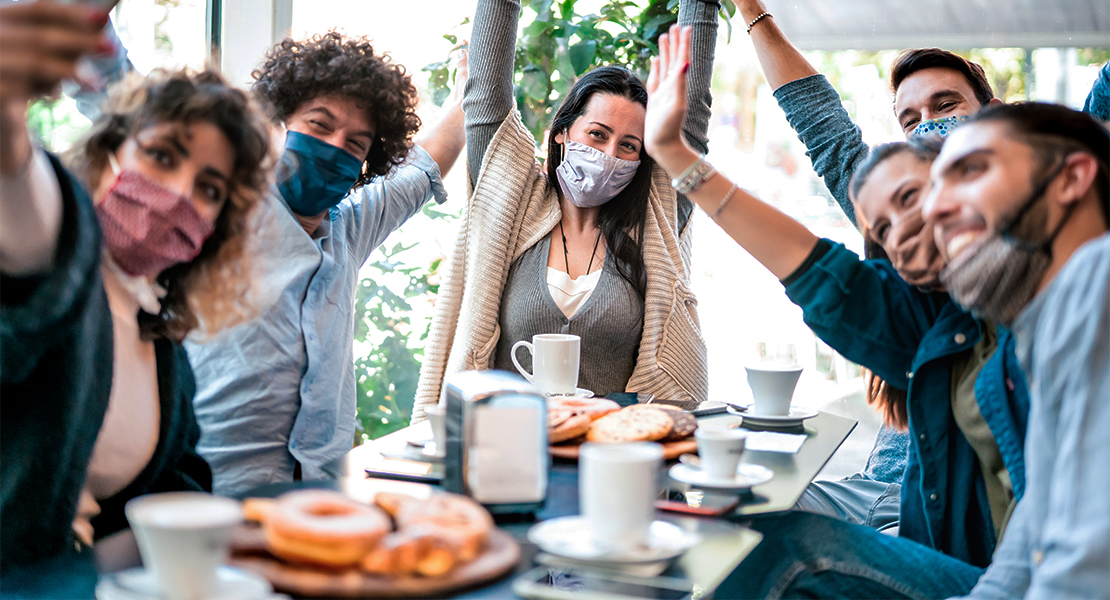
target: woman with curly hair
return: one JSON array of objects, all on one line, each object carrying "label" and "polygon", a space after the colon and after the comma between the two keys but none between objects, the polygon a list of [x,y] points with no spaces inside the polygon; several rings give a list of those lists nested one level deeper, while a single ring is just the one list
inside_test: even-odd
[{"label": "woman with curly hair", "polygon": [[[67,170],[57,158],[32,146],[24,117],[28,100],[51,89],[71,72],[78,55],[98,49],[100,25],[89,24],[87,7],[36,3],[4,7],[0,39],[7,61],[0,82],[0,206],[2,210],[0,245],[0,335],[3,421],[0,436],[2,574],[4,593],[74,597],[92,593],[80,587],[91,569],[88,550],[93,541],[127,527],[123,505],[136,496],[153,492],[211,489],[211,471],[194,450],[200,433],[192,410],[193,376],[181,342],[193,330],[217,331],[250,316],[241,301],[247,281],[242,267],[249,216],[267,187],[269,143],[265,120],[244,93],[231,87],[216,73],[160,73],[122,83],[85,139],[71,150]],[[29,35],[43,41],[22,53],[8,54],[12,42]],[[35,586],[71,583],[79,587],[50,591]],[[53,567],[67,569],[61,580],[43,576]]]},{"label": "woman with curly hair", "polygon": [[[546,166],[535,158],[535,141],[514,109],[512,72],[520,3],[515,0],[483,0],[478,3],[472,36],[473,75],[466,91],[468,165],[473,194],[440,294],[424,360],[413,419],[422,418],[424,407],[438,403],[445,375],[460,371],[492,368],[513,370],[512,345],[540,333],[563,333],[581,336],[580,386],[601,395],[617,392],[647,392],[670,399],[705,400],[708,392],[706,352],[689,283],[690,238],[686,225],[691,209],[642,149],[647,92],[638,77],[620,66],[607,66],[585,73],[572,87],[554,116],[548,136]],[[690,0],[680,3],[679,21],[694,26],[699,59],[691,64],[693,77],[700,83],[691,92],[694,107],[685,131],[696,143],[705,148],[709,114],[708,93],[719,6],[714,1]]]},{"label": "woman with curly hair", "polygon": [[199,389],[194,404],[203,433],[198,449],[213,467],[214,489],[220,494],[238,495],[260,485],[293,480],[298,467],[306,479],[325,477],[319,466],[343,456],[354,440],[356,390],[353,364],[354,306],[359,270],[372,251],[431,198],[446,200],[439,175],[453,164],[463,145],[461,108],[456,100],[447,110],[445,119],[415,146],[413,137],[421,123],[415,112],[417,94],[408,74],[364,39],[332,32],[302,40],[287,39],[274,47],[254,75],[254,93],[268,106],[273,120],[287,131],[275,187],[263,203],[259,240],[251,255],[268,309],[257,318],[200,343],[187,344]]}]

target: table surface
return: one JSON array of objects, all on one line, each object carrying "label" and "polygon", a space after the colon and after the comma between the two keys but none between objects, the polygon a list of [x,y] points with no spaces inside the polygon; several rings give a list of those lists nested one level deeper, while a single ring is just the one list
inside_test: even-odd
[{"label": "table surface", "polygon": [[[746,451],[741,462],[764,466],[772,470],[775,476],[768,482],[754,487],[751,496],[746,498],[736,510],[735,516],[746,516],[785,511],[791,509],[806,488],[856,426],[855,420],[820,411],[817,416],[804,422],[804,432],[807,438],[798,452],[793,454],[773,452]],[[431,435],[430,424],[424,421],[362,445],[353,449],[343,458],[324,466],[323,470],[337,479],[347,479],[357,488],[357,481],[366,479],[366,469],[381,465],[387,455],[394,456],[402,454],[409,440],[429,439]],[[742,422],[740,417],[727,414],[700,418],[699,424],[715,427],[725,427]],[[682,488],[683,484],[671,481],[672,487]],[[800,429],[790,433],[803,433]]]},{"label": "table surface", "polygon": [[[745,451],[743,462],[766,466],[774,472],[774,479],[755,487],[728,519],[689,517],[660,513],[660,517],[702,535],[702,542],[662,575],[687,579],[698,589],[709,591],[714,590],[759,542],[759,534],[730,522],[760,514],[783,511],[791,509],[806,487],[823,467],[855,427],[856,421],[821,411],[817,416],[804,422],[805,441],[797,454]],[[390,490],[427,493],[431,488],[420,484],[369,478],[364,470],[382,464],[387,455],[394,456],[404,452],[409,440],[422,440],[431,438],[430,425],[425,421],[355,448],[342,459],[325,466],[324,470],[334,477],[335,481],[302,483],[291,485],[329,487],[341,490],[353,497],[369,501],[377,491]],[[548,500],[534,519],[541,520],[579,514],[578,499],[577,465],[569,461],[555,460],[549,473]],[[470,600],[513,597],[512,583],[515,576],[535,567],[538,549],[527,540],[527,532],[535,520],[507,521],[502,516],[497,523],[521,543],[522,559],[514,574],[484,587],[465,591],[453,597]],[[727,427],[741,422],[741,417],[726,414],[700,418],[700,424],[714,427]],[[290,488],[291,484],[280,484],[271,490],[265,488],[256,491],[254,495],[275,495]],[[672,487],[683,487],[676,482],[668,481]],[[794,433],[802,433],[804,428],[798,428]]]}]

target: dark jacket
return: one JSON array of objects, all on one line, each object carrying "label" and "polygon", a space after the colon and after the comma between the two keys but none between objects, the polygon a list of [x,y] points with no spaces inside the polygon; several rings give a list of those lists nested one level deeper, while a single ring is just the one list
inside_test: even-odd
[{"label": "dark jacket", "polygon": [[[50,157],[63,193],[63,222],[51,271],[38,276],[0,278],[0,517],[0,574],[5,575],[4,595],[13,592],[9,577],[17,572],[76,551],[72,525],[88,465],[108,404],[113,374],[113,333],[111,315],[100,272],[101,234],[89,197],[54,157]],[[127,527],[122,506],[130,499],[149,492],[211,489],[211,471],[194,450],[200,432],[192,412],[193,376],[182,346],[166,340],[155,341],[161,419],[159,437],[154,456],[139,476],[118,495],[100,502],[101,512],[92,522],[98,538]]]},{"label": "dark jacket", "polygon": [[[952,363],[965,359],[967,352],[980,340],[982,323],[955,305],[946,293],[924,292],[904,282],[887,261],[864,261],[842,246],[823,239],[818,245],[825,253],[801,273],[792,275],[786,286],[787,296],[802,308],[805,321],[823,341],[851,360],[869,368],[891,385],[906,390],[911,448],[902,488],[900,535],[977,566],[987,566],[997,542],[978,458],[955,422],[951,408]],[[999,327],[999,348],[981,370],[976,382],[976,400],[1000,450],[1018,498],[1025,492],[1023,451],[1029,403],[1025,380],[1017,365],[1012,335]]]}]

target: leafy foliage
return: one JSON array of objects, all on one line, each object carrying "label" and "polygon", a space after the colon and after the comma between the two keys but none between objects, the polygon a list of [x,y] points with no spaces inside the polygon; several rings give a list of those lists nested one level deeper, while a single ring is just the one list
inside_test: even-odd
[{"label": "leafy foliage", "polygon": [[[389,248],[384,245],[376,250],[364,267],[375,273],[361,280],[356,290],[354,338],[356,342],[369,348],[368,352],[355,360],[358,425],[361,429],[361,441],[377,438],[408,425],[411,416],[421,365],[422,348],[427,337],[430,321],[425,322],[418,332],[413,330],[413,302],[430,301],[438,292],[437,270],[442,259],[437,259],[426,266],[410,266],[403,255],[416,244],[405,245],[398,243]],[[423,216],[434,219],[449,219],[453,216],[429,207],[424,208]]]},{"label": "leafy foliage", "polygon": [[[602,65],[623,65],[646,79],[652,55],[657,54],[657,38],[677,21],[679,0],[606,0],[596,13],[581,14],[576,11],[577,0],[525,0],[522,12],[522,32],[517,41],[515,60],[515,97],[524,122],[538,141],[542,140],[546,126],[577,78],[589,70]],[[437,104],[447,97],[449,75],[447,63],[434,63],[423,68],[430,73],[429,91]],[[730,0],[724,0],[724,11],[730,16],[736,9]],[[455,44],[454,36],[444,36]]]}]

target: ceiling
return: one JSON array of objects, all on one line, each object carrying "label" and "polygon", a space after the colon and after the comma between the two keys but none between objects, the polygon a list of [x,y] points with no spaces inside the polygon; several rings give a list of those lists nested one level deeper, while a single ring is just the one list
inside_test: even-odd
[{"label": "ceiling", "polygon": [[835,50],[848,49],[871,50],[934,46],[950,49],[993,47],[1110,47],[1110,0],[765,0],[766,5],[790,40],[802,50]]}]

